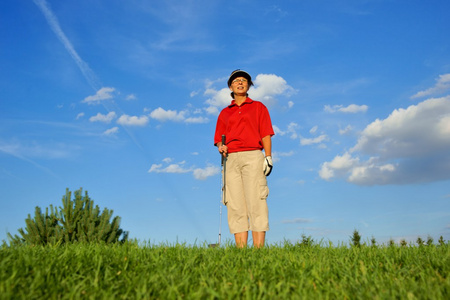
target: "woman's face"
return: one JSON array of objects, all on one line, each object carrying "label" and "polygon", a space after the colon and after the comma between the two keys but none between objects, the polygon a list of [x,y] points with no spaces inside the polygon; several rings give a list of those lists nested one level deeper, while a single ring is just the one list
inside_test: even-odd
[{"label": "woman's face", "polygon": [[246,78],[242,77],[238,77],[234,79],[231,84],[230,89],[235,95],[246,95],[249,88],[248,82]]}]

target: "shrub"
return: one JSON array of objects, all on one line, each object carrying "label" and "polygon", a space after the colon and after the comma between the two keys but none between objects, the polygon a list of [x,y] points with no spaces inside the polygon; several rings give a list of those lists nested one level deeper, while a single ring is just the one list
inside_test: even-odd
[{"label": "shrub", "polygon": [[361,236],[357,230],[355,229],[352,236],[351,237],[351,241],[353,246],[358,247],[360,247]]},{"label": "shrub", "polygon": [[34,245],[59,244],[77,242],[99,242],[112,243],[119,242],[120,237],[122,236],[121,242],[126,241],[128,237],[128,232],[123,231],[120,227],[120,217],[116,216],[112,218],[113,211],[106,208],[101,212],[99,207],[91,200],[86,190],[84,197],[82,194],[82,188],[74,192],[74,198],[72,201],[72,193],[66,188],[66,193],[62,198],[63,207],[55,208],[50,204],[50,209],[46,207],[44,215],[40,207],[36,206],[34,218],[29,214],[25,222],[26,224],[25,229],[21,228],[18,231],[21,236],[8,234],[11,245],[16,245],[24,243]]},{"label": "shrub", "polygon": [[299,243],[297,243],[298,246],[305,247],[310,247],[314,245],[314,241],[312,237],[311,236],[307,236],[304,234],[302,234],[302,241]]},{"label": "shrub", "polygon": [[419,247],[423,246],[425,242],[424,241],[421,237],[418,237],[416,241],[416,243],[417,243]]}]

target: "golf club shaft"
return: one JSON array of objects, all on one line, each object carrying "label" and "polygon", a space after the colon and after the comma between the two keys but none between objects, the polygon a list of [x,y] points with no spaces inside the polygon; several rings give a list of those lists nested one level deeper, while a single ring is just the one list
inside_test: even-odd
[{"label": "golf club shaft", "polygon": [[[222,167],[224,166],[224,162],[225,158],[223,154],[221,154],[221,163]],[[225,145],[226,139],[225,135],[222,135],[222,145]]]},{"label": "golf club shaft", "polygon": [[[226,181],[225,180],[226,164],[226,160],[223,154],[221,152],[221,156],[222,176],[222,197],[220,205],[220,213],[219,211],[220,216],[219,227],[219,232],[218,243],[220,246],[221,241],[221,237],[222,217],[222,203],[225,203],[225,185]],[[226,136],[224,135],[222,135],[222,145],[225,145],[226,140]]]}]

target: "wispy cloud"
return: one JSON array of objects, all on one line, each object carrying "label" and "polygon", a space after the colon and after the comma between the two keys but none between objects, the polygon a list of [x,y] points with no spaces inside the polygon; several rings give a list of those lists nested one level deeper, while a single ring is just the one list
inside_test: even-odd
[{"label": "wispy cloud", "polygon": [[278,126],[274,125],[273,126],[274,130],[276,135],[284,136],[285,135],[290,135],[290,138],[293,139],[297,139],[298,137],[297,130],[301,127],[296,123],[292,122],[289,124],[288,125],[286,130],[281,130]]},{"label": "wispy cloud", "polygon": [[347,125],[344,129],[339,129],[339,131],[338,131],[340,135],[345,135],[349,133],[353,130],[353,127],[351,125]]},{"label": "wispy cloud", "polygon": [[189,117],[184,120],[185,123],[192,124],[201,124],[208,123],[209,121],[209,119],[205,117]]},{"label": "wispy cloud", "polygon": [[[94,104],[102,103],[107,110],[111,110],[102,102],[113,97],[111,93],[116,89],[106,87],[100,88],[101,85],[96,75],[86,62],[80,57],[70,41],[62,29],[57,18],[54,14],[46,0],[33,0],[45,17],[51,29],[64,46],[79,68],[88,83],[94,91],[97,91],[96,95],[89,96],[82,101],[83,103]],[[128,119],[124,117],[119,124],[128,125],[135,125],[135,118]],[[138,141],[128,129],[124,128],[125,132],[129,135],[138,148],[142,149],[142,147]],[[144,120],[139,118],[138,123]],[[127,100],[132,100],[133,96],[132,97]]]},{"label": "wispy cloud", "polygon": [[294,219],[283,220],[282,223],[284,224],[299,224],[310,223],[314,222],[310,219],[304,218],[296,218]]},{"label": "wispy cloud", "polygon": [[280,161],[281,157],[289,157],[294,155],[294,151],[284,152],[283,152],[276,151],[272,152],[273,161],[276,162]]},{"label": "wispy cloud", "polygon": [[104,131],[103,135],[109,136],[113,136],[119,132],[119,128],[118,127],[115,127],[108,129],[105,131]]},{"label": "wispy cloud", "polygon": [[134,94],[130,94],[126,96],[125,100],[129,101],[134,100],[138,99],[137,98]]},{"label": "wispy cloud", "polygon": [[300,143],[302,146],[306,146],[315,144],[319,144],[324,142],[328,140],[328,136],[324,134],[321,135],[317,137],[311,138],[307,138],[301,137],[300,139]]},{"label": "wispy cloud", "polygon": [[324,106],[324,110],[325,112],[334,113],[338,112],[345,113],[362,113],[367,112],[367,111],[369,107],[366,105],[361,105],[351,104],[346,107],[345,107],[342,105],[335,105],[331,107],[330,105],[326,105]]},{"label": "wispy cloud", "polygon": [[202,9],[198,9],[197,1],[162,1],[158,2],[151,2],[151,4],[144,4],[143,9],[151,13],[153,19],[157,19],[165,24],[165,30],[160,32],[160,38],[151,43],[152,48],[159,51],[164,51],[168,50],[175,51],[198,51],[203,52],[215,49],[209,38],[209,27],[205,25],[205,21],[212,17],[211,11],[215,9],[216,4],[212,1],[202,1]]},{"label": "wispy cloud", "polygon": [[220,168],[213,165],[209,165],[204,168],[200,168],[186,167],[186,162],[184,161],[177,163],[172,163],[173,159],[171,158],[164,158],[160,164],[152,164],[148,172],[151,173],[172,173],[177,174],[192,173],[195,179],[200,180],[204,180],[212,176],[216,175],[220,173]]},{"label": "wispy cloud", "polygon": [[419,98],[434,95],[443,93],[449,90],[450,90],[450,73],[446,74],[444,74],[439,76],[439,78],[434,86],[423,91],[420,91],[411,97],[411,99]]},{"label": "wispy cloud", "polygon": [[4,142],[0,141],[0,151],[22,159],[28,158],[51,159],[58,159],[70,157],[74,153],[77,148],[74,146],[68,146],[62,143],[54,143],[45,145],[37,142],[33,142],[23,143],[18,141],[8,142]]},{"label": "wispy cloud", "polygon": [[[183,161],[179,163],[167,164],[167,165],[163,167],[163,164],[152,164],[151,168],[147,171],[150,173],[175,173],[179,174],[191,172],[193,170],[192,169],[184,167],[185,161]],[[171,161],[171,159],[165,159],[164,162],[167,163]]]},{"label": "wispy cloud", "polygon": [[193,174],[196,179],[200,180],[204,180],[210,177],[220,173],[220,168],[216,166],[211,165],[201,169],[203,168],[198,168],[193,170]]},{"label": "wispy cloud", "polygon": [[55,145],[50,147],[46,147],[38,144],[24,145],[18,142],[4,142],[0,141],[0,153],[4,153],[31,164],[32,165],[50,175],[60,180],[60,177],[48,168],[36,162],[34,159],[57,159],[64,158],[70,155],[70,151],[66,149],[61,145]]},{"label": "wispy cloud", "polygon": [[33,0],[38,7],[44,15],[52,31],[53,31],[64,46],[79,68],[90,86],[96,91],[100,85],[96,76],[85,61],[83,61],[74,48],[72,44],[63,31],[60,25],[58,20],[52,11],[49,4],[44,0]]},{"label": "wispy cloud", "polygon": [[113,97],[112,93],[116,90],[115,89],[111,87],[103,87],[97,91],[95,95],[92,95],[85,98],[82,102],[82,103],[93,104],[98,104],[105,100],[112,99]]}]

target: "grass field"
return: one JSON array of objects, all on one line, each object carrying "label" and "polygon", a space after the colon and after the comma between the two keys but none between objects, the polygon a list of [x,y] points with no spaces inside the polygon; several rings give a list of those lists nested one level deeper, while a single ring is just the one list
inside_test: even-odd
[{"label": "grass field", "polygon": [[59,246],[24,246],[8,247],[4,245],[0,249],[0,298],[5,299],[215,299],[450,299],[450,244],[423,246],[365,246],[357,247],[290,244],[268,246],[262,249],[237,249],[230,244],[219,247],[175,245],[139,245],[135,241],[122,244],[109,245],[101,244],[75,244]]}]

